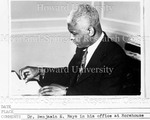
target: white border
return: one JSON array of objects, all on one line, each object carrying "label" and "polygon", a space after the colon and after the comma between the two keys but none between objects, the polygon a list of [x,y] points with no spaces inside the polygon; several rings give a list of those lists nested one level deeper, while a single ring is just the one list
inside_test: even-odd
[{"label": "white border", "polygon": [[9,57],[8,55],[9,59],[9,81],[8,79],[9,87],[9,93],[8,93],[10,97],[11,93],[10,91],[11,89],[10,90],[11,86],[11,81],[10,83],[11,77],[11,72],[12,68],[11,61],[12,61],[11,54],[11,38],[12,34],[11,23],[12,18],[11,17],[11,0],[9,0],[9,20],[8,18],[9,22],[9,33],[10,37],[9,44]]},{"label": "white border", "polygon": [[141,14],[140,19],[140,26],[141,24],[140,32],[142,37],[141,40],[141,92],[146,99],[146,87],[145,83],[146,85],[145,74],[145,47],[144,42],[145,44],[144,39],[144,19],[143,21],[144,17],[144,0],[141,1],[143,2],[140,2],[140,9],[141,7],[140,16]]},{"label": "white border", "polygon": [[[117,99],[121,99],[119,98],[123,99],[130,98],[128,99],[137,98],[144,98],[146,97],[145,86],[144,87],[145,83],[144,77],[143,73],[144,74],[144,55],[143,55],[144,53],[143,46],[144,48],[143,41],[141,41],[142,43],[141,45],[142,49],[141,49],[143,54],[142,55],[142,59],[141,66],[142,64],[141,71],[142,71],[141,74],[141,95],[135,96],[137,95],[130,96],[126,95],[120,96],[121,95],[117,96],[77,96],[74,98],[84,99],[85,97],[88,98],[86,97],[91,98],[105,98],[103,99],[107,98],[112,99],[116,98]],[[141,10],[141,17],[142,15],[141,19],[142,19],[141,24],[142,28],[141,26],[141,34],[143,37],[143,9],[142,9]],[[143,7],[143,0],[142,1],[138,0],[135,0],[135,2],[138,1],[136,2],[140,2],[141,6],[141,8],[144,8]],[[18,20],[18,19],[16,20],[11,21],[14,22],[24,22],[24,20],[25,19]],[[38,20],[32,19],[26,19],[25,21],[36,21]],[[53,19],[40,19],[43,21],[52,20],[56,19],[55,18]],[[34,98],[35,96],[26,96],[26,98],[32,98],[32,97]],[[12,96],[16,98],[20,98],[22,96]],[[124,0],[122,1],[128,2],[131,0]],[[50,96],[52,99],[57,97],[54,96],[52,97],[53,96]],[[59,32],[61,31],[64,32],[63,27],[62,28]],[[73,96],[71,96],[66,96],[66,98],[69,98]],[[19,0],[9,0],[12,1],[21,1]],[[61,96],[60,96],[57,98],[65,98]],[[23,1],[30,1],[28,0],[20,0]],[[130,24],[133,22],[130,22],[126,24]],[[121,0],[117,0],[114,2],[116,2]],[[110,1],[108,0],[102,0],[105,1]],[[10,50],[10,55],[11,53],[11,48]],[[44,0],[47,1],[51,1],[49,0]],[[17,33],[12,33],[15,34],[19,34]],[[36,0],[34,1],[38,1],[40,0]],[[11,27],[11,23],[10,21],[10,25]],[[26,31],[29,31],[27,29],[26,29]],[[12,32],[10,29],[10,33]],[[11,64],[11,60],[10,58],[10,62]],[[94,4],[94,2],[91,3]],[[63,18],[62,18],[63,20],[65,19]],[[31,0],[33,1],[35,0]],[[57,18],[56,20],[58,20]],[[38,30],[37,32],[39,32]],[[25,32],[27,33],[29,32],[27,32]],[[29,33],[31,33],[30,31]],[[11,47],[10,45],[9,47]],[[118,23],[118,20],[117,21]],[[56,30],[57,32],[57,29]],[[41,33],[41,30],[40,31]]]}]

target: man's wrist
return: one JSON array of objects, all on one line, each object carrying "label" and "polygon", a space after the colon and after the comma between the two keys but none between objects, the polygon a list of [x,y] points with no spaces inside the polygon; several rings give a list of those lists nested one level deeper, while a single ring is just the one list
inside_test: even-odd
[{"label": "man's wrist", "polygon": [[39,74],[40,78],[44,79],[45,73],[45,69],[43,67],[39,67],[38,70],[39,72],[38,76]]},{"label": "man's wrist", "polygon": [[68,87],[66,87],[65,86],[64,93],[63,95],[66,96]]}]

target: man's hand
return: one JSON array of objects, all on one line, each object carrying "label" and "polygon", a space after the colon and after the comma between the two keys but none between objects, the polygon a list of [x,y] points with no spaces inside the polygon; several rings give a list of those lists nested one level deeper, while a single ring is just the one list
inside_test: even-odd
[{"label": "man's hand", "polygon": [[57,84],[52,84],[50,86],[46,86],[42,87],[39,91],[39,94],[43,96],[62,96],[66,95],[67,90],[66,89],[68,88]]},{"label": "man's hand", "polygon": [[22,80],[26,80],[27,82],[31,80],[35,79],[35,77],[37,77],[40,73],[39,69],[40,68],[36,67],[27,66],[19,70],[19,74]]}]

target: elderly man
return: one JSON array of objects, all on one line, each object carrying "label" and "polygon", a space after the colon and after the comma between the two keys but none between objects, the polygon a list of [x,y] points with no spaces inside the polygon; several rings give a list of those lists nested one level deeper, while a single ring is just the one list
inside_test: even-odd
[{"label": "elderly man", "polygon": [[70,14],[67,19],[68,29],[71,34],[71,41],[73,41],[77,47],[76,52],[69,64],[68,67],[60,68],[43,68],[33,67],[29,66],[21,69],[20,72],[20,76],[24,79],[28,81],[38,78],[38,82],[41,86],[41,89],[39,91],[40,95],[117,95],[121,94],[121,91],[125,77],[126,65],[126,56],[124,52],[120,46],[114,42],[112,42],[102,30],[99,19],[99,14],[95,8],[87,4],[80,4],[76,9],[72,10]]}]

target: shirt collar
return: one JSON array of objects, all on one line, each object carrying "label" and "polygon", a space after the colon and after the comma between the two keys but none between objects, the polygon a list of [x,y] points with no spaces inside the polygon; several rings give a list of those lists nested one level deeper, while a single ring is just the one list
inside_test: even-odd
[{"label": "shirt collar", "polygon": [[98,40],[93,44],[87,48],[88,53],[86,57],[87,59],[86,58],[86,62],[85,66],[87,66],[88,63],[92,56],[99,44],[102,40],[104,36],[104,35],[103,31],[102,33]]},{"label": "shirt collar", "polygon": [[102,40],[104,36],[104,35],[103,31],[101,35],[99,38],[95,43],[88,47],[88,54],[90,51],[94,52],[96,48],[97,48],[99,44]]}]

